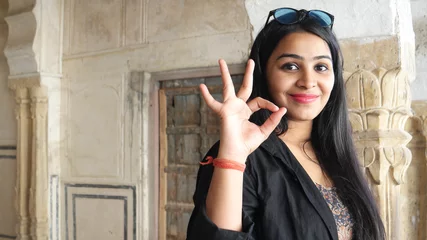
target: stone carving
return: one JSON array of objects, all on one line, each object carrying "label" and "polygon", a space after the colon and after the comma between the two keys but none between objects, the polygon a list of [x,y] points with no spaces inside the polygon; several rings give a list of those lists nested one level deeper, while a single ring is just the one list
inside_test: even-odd
[{"label": "stone carving", "polygon": [[411,135],[404,130],[406,120],[411,116],[410,103],[410,91],[407,74],[399,68],[387,70],[381,68],[370,72],[361,69],[352,74],[346,74],[346,85],[350,120],[352,125],[356,147],[358,151],[362,166],[367,170],[367,174],[380,207],[381,212],[389,239],[401,239],[398,222],[399,211],[398,204],[400,186],[404,181],[404,177],[412,158],[412,154],[406,146],[411,139]]},{"label": "stone carving", "polygon": [[411,153],[405,146],[411,139],[410,134],[404,131],[404,126],[407,119],[411,115],[410,104],[410,90],[405,73],[400,69],[395,69],[387,71],[384,69],[378,69],[372,72],[360,70],[352,74],[346,81],[347,94],[350,113],[350,119],[354,131],[354,135],[357,147],[363,149],[361,157],[363,166],[367,168],[373,180],[376,184],[381,184],[389,172],[393,175],[393,179],[399,184],[403,183],[403,176],[411,160]]},{"label": "stone carving", "polygon": [[9,81],[8,84],[9,88],[15,91],[17,91],[20,89],[25,89],[35,87],[39,87],[41,83],[40,82],[40,77],[42,77],[38,74],[34,74],[34,75],[26,77],[19,77],[17,78],[9,77]]}]

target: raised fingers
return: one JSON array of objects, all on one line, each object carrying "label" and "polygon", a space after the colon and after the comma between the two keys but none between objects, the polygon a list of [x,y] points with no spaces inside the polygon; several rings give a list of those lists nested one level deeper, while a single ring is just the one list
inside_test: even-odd
[{"label": "raised fingers", "polygon": [[230,73],[228,67],[226,63],[223,59],[220,59],[219,62],[220,68],[223,84],[223,98],[225,102],[228,98],[233,97],[235,96],[235,92],[234,87]]},{"label": "raised fingers", "polygon": [[253,83],[253,73],[255,64],[253,60],[251,59],[249,59],[247,63],[246,69],[242,84],[238,93],[237,92],[237,97],[241,98],[242,100],[246,102],[250,96],[252,91]]},{"label": "raised fingers", "polygon": [[213,111],[217,113],[220,111],[221,107],[221,103],[220,103],[214,99],[212,95],[210,93],[206,85],[201,83],[200,88],[202,96],[204,99],[206,103]]}]

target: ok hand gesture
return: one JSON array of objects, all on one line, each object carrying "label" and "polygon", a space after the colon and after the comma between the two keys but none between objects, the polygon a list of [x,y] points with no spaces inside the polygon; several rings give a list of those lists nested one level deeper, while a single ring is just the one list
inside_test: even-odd
[{"label": "ok hand gesture", "polygon": [[[253,83],[253,76],[254,64],[253,60],[249,60],[246,69],[241,87],[236,96],[233,83],[225,60],[219,60],[220,67],[223,84],[223,102],[221,103],[215,100],[209,92],[208,88],[203,84],[199,86],[203,97],[208,106],[221,118],[220,141],[220,145],[218,157],[236,161],[244,163],[248,155],[252,152],[264,141],[265,141],[278,124],[283,116],[286,112],[286,108],[280,108],[271,102],[259,97],[247,102],[251,94]],[[263,125],[259,126],[249,121],[249,118],[252,114],[261,109],[267,109],[273,112]]]}]

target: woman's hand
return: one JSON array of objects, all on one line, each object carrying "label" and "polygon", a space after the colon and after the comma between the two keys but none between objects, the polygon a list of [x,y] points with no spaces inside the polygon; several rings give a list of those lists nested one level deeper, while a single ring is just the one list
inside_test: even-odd
[{"label": "woman's hand", "polygon": [[[252,152],[264,141],[265,141],[278,124],[283,116],[286,112],[286,108],[280,108],[271,102],[259,97],[247,102],[251,94],[253,83],[253,76],[254,64],[253,60],[249,60],[246,69],[241,88],[236,96],[234,86],[227,65],[225,61],[221,59],[219,62],[223,84],[223,103],[216,101],[209,92],[208,88],[203,84],[199,85],[203,97],[208,106],[221,117],[220,144],[218,158],[223,158],[244,163],[248,155]],[[267,109],[273,112],[267,121],[261,126],[248,121],[251,114],[261,109]]]}]

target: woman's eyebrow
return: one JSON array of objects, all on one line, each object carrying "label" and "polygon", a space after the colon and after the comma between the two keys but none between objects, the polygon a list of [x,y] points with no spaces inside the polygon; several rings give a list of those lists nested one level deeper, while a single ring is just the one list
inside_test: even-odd
[{"label": "woman's eyebrow", "polygon": [[[295,54],[284,53],[279,56],[278,56],[276,60],[279,60],[281,58],[285,58],[285,57],[298,59],[299,60],[304,60],[304,56],[303,58],[302,56]],[[326,59],[328,59],[332,61],[331,57],[327,55],[321,55],[313,57],[313,60]]]},{"label": "woman's eyebrow", "polygon": [[299,60],[303,60],[305,59],[301,56],[296,54],[292,54],[285,53],[281,54],[280,56],[278,56],[276,60],[277,60],[281,58],[289,57],[290,58],[294,58]]},{"label": "woman's eyebrow", "polygon": [[332,61],[331,57],[327,55],[319,55],[321,56],[317,56],[313,58],[313,60],[317,60],[325,58],[331,60]]}]

